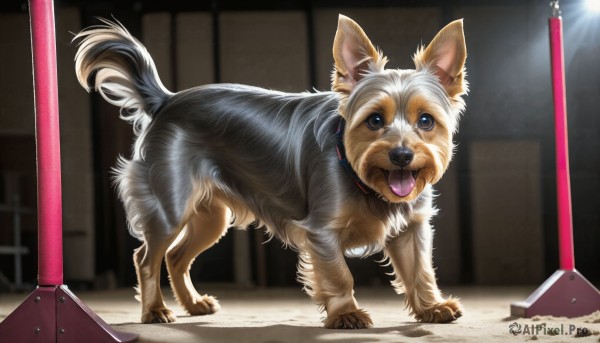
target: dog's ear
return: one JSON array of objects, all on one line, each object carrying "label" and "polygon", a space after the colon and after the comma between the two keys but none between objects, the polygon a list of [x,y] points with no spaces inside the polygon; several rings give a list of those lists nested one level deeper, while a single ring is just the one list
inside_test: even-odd
[{"label": "dog's ear", "polygon": [[366,74],[383,70],[387,60],[373,45],[360,26],[351,19],[340,14],[338,21],[338,26],[333,46],[333,54],[335,65],[332,77],[332,90],[338,92],[345,94],[349,94],[355,86]]},{"label": "dog's ear", "polygon": [[463,20],[461,19],[452,22],[442,29],[425,49],[421,47],[414,56],[414,60],[417,70],[421,70],[425,68],[431,69],[436,74],[450,96],[453,97],[460,95],[466,92],[467,85],[464,79],[465,73],[464,67],[467,55],[463,26]]}]

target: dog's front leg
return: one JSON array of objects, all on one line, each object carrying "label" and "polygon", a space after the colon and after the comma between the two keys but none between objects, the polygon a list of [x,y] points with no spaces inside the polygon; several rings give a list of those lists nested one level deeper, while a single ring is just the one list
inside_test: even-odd
[{"label": "dog's front leg", "polygon": [[353,279],[337,240],[324,237],[309,237],[300,254],[299,273],[299,278],[305,285],[305,289],[315,302],[325,310],[327,315],[324,321],[324,327],[334,329],[358,329],[372,327],[372,321],[368,313],[358,307],[358,303],[354,297]]},{"label": "dog's front leg", "polygon": [[462,308],[458,300],[454,298],[443,299],[438,288],[432,263],[432,245],[433,231],[427,219],[421,222],[414,222],[399,236],[390,241],[385,249],[386,255],[390,258],[396,277],[393,284],[398,293],[405,292],[406,302],[416,319],[423,322],[443,323],[452,321],[462,316]]}]

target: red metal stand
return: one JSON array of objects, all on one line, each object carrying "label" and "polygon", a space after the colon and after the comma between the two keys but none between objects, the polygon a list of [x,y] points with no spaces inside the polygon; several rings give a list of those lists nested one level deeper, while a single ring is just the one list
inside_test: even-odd
[{"label": "red metal stand", "polygon": [[139,337],[135,334],[120,332],[114,330],[91,310],[64,285],[59,286],[41,286],[31,293],[25,301],[0,324],[0,335],[2,342],[20,343],[33,342],[59,342],[70,343],[93,342],[103,343],[122,342],[134,342]]},{"label": "red metal stand", "polygon": [[518,302],[511,304],[511,316],[530,318],[537,315],[548,315],[572,318],[590,314],[600,309],[600,294],[597,289],[576,270],[564,270],[562,269],[557,271],[550,277],[524,301]]},{"label": "red metal stand", "polygon": [[552,73],[555,121],[556,157],[558,215],[560,270],[557,271],[524,301],[511,304],[511,316],[531,317],[537,315],[547,315],[575,317],[589,314],[600,309],[600,292],[575,269],[573,239],[572,214],[569,169],[566,100],[562,24],[558,2],[554,1],[550,3],[554,11],[553,15],[549,20]]},{"label": "red metal stand", "polygon": [[54,12],[52,0],[30,0],[30,8],[35,95],[38,185],[38,280],[39,286],[18,308],[0,323],[0,339],[4,342],[18,343],[23,342],[66,342],[70,343],[93,342],[132,342],[138,339],[136,334],[116,332],[76,297],[63,283],[61,180],[60,157],[60,145],[55,35],[54,26]]}]

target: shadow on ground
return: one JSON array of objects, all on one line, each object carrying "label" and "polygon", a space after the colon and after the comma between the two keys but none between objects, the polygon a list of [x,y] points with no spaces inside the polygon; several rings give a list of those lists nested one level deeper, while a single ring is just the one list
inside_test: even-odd
[{"label": "shadow on ground", "polygon": [[332,330],[319,327],[288,325],[273,325],[261,327],[211,327],[203,326],[204,323],[172,323],[170,324],[153,324],[149,325],[135,324],[122,324],[113,326],[116,330],[139,333],[140,335],[139,343],[161,343],[165,341],[160,337],[169,337],[169,341],[181,343],[188,342],[254,342],[277,343],[312,342],[353,343],[378,342],[389,341],[390,336],[399,339],[404,337],[413,338],[434,335],[431,331],[421,328],[421,324],[409,324],[397,327],[377,328],[358,330]]}]

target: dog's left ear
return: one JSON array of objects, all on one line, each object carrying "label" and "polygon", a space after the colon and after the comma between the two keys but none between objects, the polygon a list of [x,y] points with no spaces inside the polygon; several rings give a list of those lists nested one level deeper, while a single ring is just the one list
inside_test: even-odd
[{"label": "dog's left ear", "polygon": [[335,63],[335,67],[332,76],[332,90],[347,95],[351,92],[357,82],[361,80],[366,74],[383,70],[387,60],[373,45],[360,26],[350,18],[340,14],[338,21],[338,26],[333,46],[333,54]]},{"label": "dog's left ear", "polygon": [[426,68],[431,69],[438,77],[441,83],[451,97],[459,96],[465,93],[467,89],[467,84],[464,79],[465,73],[464,67],[467,55],[466,46],[463,28],[463,20],[461,19],[452,22],[442,29],[425,49],[420,48],[414,56],[414,60],[417,70],[421,70]]}]

